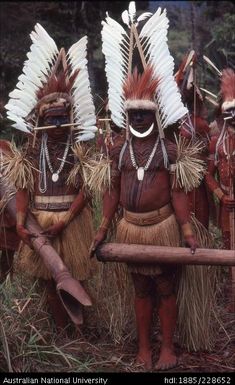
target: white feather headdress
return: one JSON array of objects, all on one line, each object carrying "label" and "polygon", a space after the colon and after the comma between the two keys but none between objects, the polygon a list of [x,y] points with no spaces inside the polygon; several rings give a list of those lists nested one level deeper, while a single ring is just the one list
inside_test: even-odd
[{"label": "white feather headdress", "polygon": [[69,79],[77,72],[78,73],[73,84],[71,92],[71,96],[73,112],[73,122],[77,133],[74,138],[76,142],[88,140],[94,138],[97,129],[95,126],[96,122],[95,109],[91,93],[86,57],[87,53],[87,36],[82,38],[69,49],[66,56],[63,48],[59,51],[54,41],[38,22],[30,35],[32,42],[30,50],[27,54],[28,59],[24,62],[23,73],[19,77],[15,90],[9,94],[10,99],[6,106],[8,118],[14,122],[13,127],[27,133],[32,132],[36,124],[37,118],[36,113],[34,110],[38,102],[38,91],[46,85],[51,76],[56,73],[56,69],[61,61]]},{"label": "white feather headdress", "polygon": [[[181,96],[174,78],[174,61],[169,51],[167,43],[167,34],[169,21],[166,15],[166,10],[158,9],[155,14],[147,13],[142,14],[136,20],[135,2],[131,1],[129,5],[129,9],[122,13],[122,19],[129,29],[128,34],[120,24],[107,15],[105,21],[102,21],[102,49],[105,56],[106,65],[105,67],[108,83],[109,108],[111,112],[111,117],[115,124],[124,129],[126,124],[125,117],[123,86],[125,80],[132,70],[132,59],[134,44],[137,46],[144,69],[148,66],[152,66],[154,78],[158,80],[156,91],[155,100],[157,108],[157,116],[158,124],[162,130],[185,116],[188,112],[187,108],[182,104]],[[148,19],[140,33],[137,32],[137,24],[148,17]]]}]

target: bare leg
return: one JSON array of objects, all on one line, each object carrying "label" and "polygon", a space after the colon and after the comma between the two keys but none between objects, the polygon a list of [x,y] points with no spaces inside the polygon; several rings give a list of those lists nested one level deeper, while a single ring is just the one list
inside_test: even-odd
[{"label": "bare leg", "polygon": [[172,296],[166,298],[162,298],[161,304],[159,308],[159,315],[162,333],[162,341],[160,354],[159,359],[157,363],[155,368],[158,370],[164,370],[172,368],[176,366],[177,362],[177,358],[174,351],[173,340],[174,333],[176,324],[177,311],[176,304],[176,299],[174,295],[170,295]]},{"label": "bare leg", "polygon": [[135,297],[135,309],[137,326],[138,342],[138,353],[136,359],[136,363],[144,364],[146,369],[152,369],[152,353],[150,343],[150,332],[152,317],[152,302],[150,297],[143,298],[139,298]]},{"label": "bare leg", "polygon": [[162,275],[157,278],[157,289],[160,296],[160,305],[158,311],[159,316],[162,335],[162,340],[160,354],[159,359],[154,369],[161,370],[166,370],[175,367],[177,363],[177,358],[174,351],[173,340],[174,333],[176,325],[177,313],[176,298],[173,289],[173,276]]},{"label": "bare leg", "polygon": [[68,316],[66,311],[63,306],[57,294],[55,282],[52,280],[47,280],[49,281],[44,281],[46,286],[47,292],[47,299],[49,307],[56,325],[56,328],[60,331],[64,329],[65,329],[69,322]]},{"label": "bare leg", "polygon": [[137,329],[138,341],[138,353],[136,359],[136,363],[144,365],[147,370],[152,369],[152,352],[150,344],[150,333],[152,318],[153,307],[152,302],[151,296],[147,295],[149,290],[149,278],[141,276],[140,274],[132,274],[136,294],[135,301],[135,309]]}]

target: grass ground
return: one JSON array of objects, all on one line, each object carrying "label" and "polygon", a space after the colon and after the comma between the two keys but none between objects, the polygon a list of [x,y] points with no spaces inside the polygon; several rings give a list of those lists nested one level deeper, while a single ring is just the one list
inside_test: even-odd
[{"label": "grass ground", "polygon": [[[107,264],[102,265],[99,274],[99,281],[94,282],[94,289],[98,292],[97,299],[103,296],[102,301],[98,306],[101,310],[85,314],[86,321],[79,335],[74,325],[70,325],[67,330],[58,334],[55,327],[54,322],[45,304],[45,293],[39,290],[38,281],[32,282],[25,274],[17,272],[17,257],[15,271],[12,280],[9,275],[5,282],[0,285],[0,372],[144,372],[143,367],[135,365],[134,361],[137,348],[134,319],[134,314],[130,312],[131,304],[129,292],[126,298],[117,295],[119,287],[114,290],[115,276],[107,277]],[[203,372],[233,372],[235,368],[235,353],[234,349],[235,335],[235,316],[227,311],[228,301],[228,268],[223,267],[219,278],[217,300],[219,317],[222,322],[216,322],[213,348],[211,352],[205,351],[189,352],[181,345],[177,331],[175,337],[175,348],[179,358],[179,366],[167,372],[188,372],[192,373]],[[153,360],[156,363],[160,347],[159,328],[157,319],[155,319],[155,328],[152,332]],[[221,248],[221,234],[213,225],[211,228],[217,248]],[[95,228],[99,222],[100,212],[99,202],[95,202]],[[114,323],[119,317],[119,324]],[[108,308],[109,314],[105,314]]]},{"label": "grass ground", "polygon": [[[68,328],[67,332],[57,333],[52,319],[45,306],[45,293],[38,291],[37,282],[33,284],[26,276],[15,274],[12,282],[9,277],[0,287],[0,306],[1,310],[0,331],[0,372],[129,372],[143,372],[143,367],[133,364],[137,346],[135,333],[128,333],[117,340],[110,332],[108,325],[85,324],[79,336],[74,326]],[[179,358],[179,366],[168,372],[231,372],[235,370],[235,354],[234,350],[235,332],[235,320],[232,314],[226,311],[227,268],[223,270],[218,297],[219,314],[223,322],[215,334],[214,347],[212,351],[188,352],[180,346],[177,333],[175,339],[175,345]],[[152,339],[154,361],[156,361],[160,346],[158,326],[153,332]]]}]

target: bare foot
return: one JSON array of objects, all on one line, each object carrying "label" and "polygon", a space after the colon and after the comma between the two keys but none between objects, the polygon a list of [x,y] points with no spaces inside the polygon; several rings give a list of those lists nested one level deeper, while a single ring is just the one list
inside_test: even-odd
[{"label": "bare foot", "polygon": [[159,359],[155,367],[156,370],[167,370],[177,366],[177,358],[174,352],[174,350],[168,347],[162,347]]},{"label": "bare foot", "polygon": [[151,350],[142,350],[138,352],[136,359],[136,364],[140,364],[142,365],[148,370],[152,369],[152,354]]}]

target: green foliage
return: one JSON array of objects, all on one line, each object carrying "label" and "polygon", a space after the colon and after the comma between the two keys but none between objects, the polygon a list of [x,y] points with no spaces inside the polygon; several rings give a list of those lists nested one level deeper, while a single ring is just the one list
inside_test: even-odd
[{"label": "green foliage", "polygon": [[182,53],[186,54],[191,48],[191,44],[190,37],[187,32],[188,31],[182,30],[173,30],[173,29],[169,31],[169,49],[175,60],[175,68],[177,69],[180,64],[182,60]]},{"label": "green foliage", "polygon": [[206,46],[206,48],[211,55],[214,59],[216,63],[221,69],[226,66],[231,66],[229,67],[235,68],[235,64],[234,60],[235,56],[235,33],[234,29],[235,21],[235,14],[226,13],[220,17],[220,22],[214,22],[211,26],[211,39]]}]

